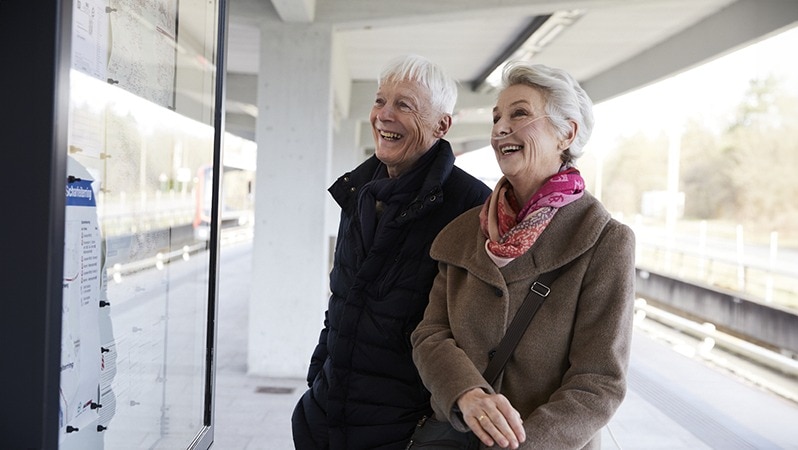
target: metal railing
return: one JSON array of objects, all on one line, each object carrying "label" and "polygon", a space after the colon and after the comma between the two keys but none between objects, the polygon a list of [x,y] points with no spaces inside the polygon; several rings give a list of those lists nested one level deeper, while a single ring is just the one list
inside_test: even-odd
[{"label": "metal railing", "polygon": [[791,248],[778,248],[778,233],[771,231],[769,244],[745,242],[742,227],[737,226],[732,237],[727,233],[708,234],[706,223],[700,222],[697,231],[685,227],[668,229],[664,226],[644,225],[638,221],[632,225],[637,237],[637,260],[638,264],[681,279],[696,281],[706,285],[742,292],[759,299],[762,303],[779,305],[788,308],[798,310],[798,251]]},{"label": "metal railing", "polygon": [[[698,323],[677,315],[652,306],[645,299],[639,298],[635,301],[635,326],[645,328],[644,324],[646,320],[651,320],[690,336],[698,340],[696,353],[706,357],[714,348],[719,348],[753,362],[758,365],[792,378],[798,379],[798,361],[779,353],[717,330],[713,323]],[[798,402],[798,392],[790,389],[784,389],[780,384],[771,384],[767,387],[784,397]]]}]

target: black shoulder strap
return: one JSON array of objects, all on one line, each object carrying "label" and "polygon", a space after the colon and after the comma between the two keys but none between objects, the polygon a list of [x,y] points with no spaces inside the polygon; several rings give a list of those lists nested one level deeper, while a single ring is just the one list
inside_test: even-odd
[{"label": "black shoulder strap", "polygon": [[528,327],[535,314],[550,292],[550,286],[559,274],[560,268],[556,270],[542,274],[538,278],[532,285],[524,301],[512,321],[483,374],[484,379],[493,385]]}]

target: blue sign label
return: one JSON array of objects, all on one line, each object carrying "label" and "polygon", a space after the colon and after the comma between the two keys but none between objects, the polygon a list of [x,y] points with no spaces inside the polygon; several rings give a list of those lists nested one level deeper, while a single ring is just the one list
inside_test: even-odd
[{"label": "blue sign label", "polygon": [[96,202],[94,194],[91,186],[92,180],[77,180],[66,185],[66,206],[79,206],[96,207]]}]

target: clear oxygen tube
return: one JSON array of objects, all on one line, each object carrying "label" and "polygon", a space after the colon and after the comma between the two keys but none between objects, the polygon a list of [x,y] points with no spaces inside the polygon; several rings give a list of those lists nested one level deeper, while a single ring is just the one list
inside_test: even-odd
[{"label": "clear oxygen tube", "polygon": [[525,123],[511,132],[507,133],[503,132],[498,134],[494,133],[491,134],[491,140],[500,141],[509,137],[523,130],[533,123],[541,119],[552,117],[548,115],[543,115],[545,116],[540,116],[530,120]]}]

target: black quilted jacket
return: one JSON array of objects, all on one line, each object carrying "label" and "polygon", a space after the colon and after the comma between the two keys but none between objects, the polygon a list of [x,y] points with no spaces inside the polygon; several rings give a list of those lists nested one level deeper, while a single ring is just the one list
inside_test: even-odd
[{"label": "black quilted jacket", "polygon": [[419,418],[431,412],[428,393],[421,382],[411,357],[410,335],[421,319],[428,301],[428,295],[438,266],[429,256],[430,245],[440,230],[461,213],[484,202],[491,191],[486,185],[454,166],[454,157],[449,142],[441,140],[430,151],[436,152],[422,187],[413,201],[397,212],[395,217],[381,217],[384,223],[368,251],[363,248],[357,206],[359,188],[371,180],[380,163],[374,156],[336,181],[329,190],[342,209],[333,268],[330,277],[331,294],[324,326],[310,365],[308,380],[313,401],[305,404],[306,413],[310,403],[318,411],[305,415],[310,429],[328,428],[330,449],[404,448]]}]

